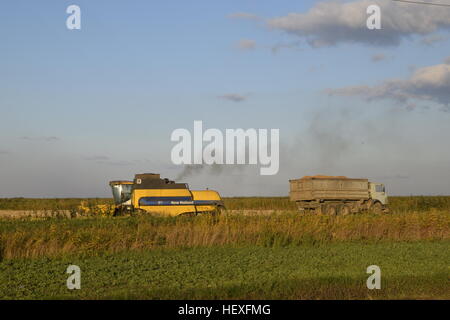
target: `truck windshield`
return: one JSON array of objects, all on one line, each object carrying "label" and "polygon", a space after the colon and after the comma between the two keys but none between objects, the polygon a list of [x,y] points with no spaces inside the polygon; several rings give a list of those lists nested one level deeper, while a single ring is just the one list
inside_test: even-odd
[{"label": "truck windshield", "polygon": [[385,188],[384,185],[376,185],[376,192],[385,192]]}]

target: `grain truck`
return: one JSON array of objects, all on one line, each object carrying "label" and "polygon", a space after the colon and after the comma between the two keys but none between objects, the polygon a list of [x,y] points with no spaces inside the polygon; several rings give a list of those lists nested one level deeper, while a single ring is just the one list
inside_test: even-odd
[{"label": "grain truck", "polygon": [[316,176],[306,176],[300,179],[290,180],[290,191],[289,196],[291,201],[295,201],[298,207],[301,212],[309,212],[318,214],[337,215],[344,215],[366,211],[377,213],[389,212],[387,207],[388,201],[387,193],[383,184],[370,182],[366,179],[358,179],[348,178],[344,176],[326,176],[318,175]]},{"label": "grain truck", "polygon": [[218,192],[211,190],[190,190],[188,184],[184,183],[177,183],[166,178],[161,178],[159,174],[148,173],[136,174],[133,181],[129,181],[119,180],[110,182],[115,204],[115,210],[114,215],[118,215],[126,213],[143,212],[159,213],[163,215],[174,216],[187,214],[194,215],[204,213],[217,213],[224,207],[223,202]]}]

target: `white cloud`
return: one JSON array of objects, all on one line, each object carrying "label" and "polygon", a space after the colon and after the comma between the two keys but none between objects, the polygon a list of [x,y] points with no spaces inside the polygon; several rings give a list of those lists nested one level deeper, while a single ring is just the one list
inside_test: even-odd
[{"label": "white cloud", "polygon": [[83,157],[84,160],[93,161],[105,161],[109,160],[109,157],[105,156],[97,155],[99,156],[91,156]]},{"label": "white cloud", "polygon": [[241,39],[237,44],[237,48],[244,51],[248,50],[252,50],[255,49],[256,45],[256,41],[248,39]]},{"label": "white cloud", "polygon": [[41,141],[48,142],[59,141],[60,139],[59,137],[53,136],[34,137],[27,136],[23,136],[19,138],[23,140],[34,141]]},{"label": "white cloud", "polygon": [[[285,16],[274,18],[267,21],[269,27],[301,37],[314,47],[330,46],[342,43],[359,43],[378,46],[398,45],[402,39],[415,35],[426,36],[436,31],[450,28],[450,12],[434,6],[414,5],[386,0],[362,0],[344,3],[327,1],[318,3],[306,13],[290,13]],[[369,30],[366,26],[367,15],[366,10],[368,5],[378,4],[381,9],[381,30]]]},{"label": "white cloud", "polygon": [[221,99],[228,100],[234,102],[241,102],[246,100],[247,98],[247,96],[239,94],[231,93],[229,94],[225,94],[221,96],[218,97]]},{"label": "white cloud", "polygon": [[401,103],[407,103],[408,106],[413,107],[416,105],[410,100],[429,101],[442,105],[447,112],[450,107],[450,64],[439,64],[431,66],[419,68],[407,79],[398,79],[384,80],[381,84],[374,86],[357,86],[334,89],[327,89],[326,91],[329,95],[352,96],[360,96],[369,101],[375,100],[388,99]]},{"label": "white cloud", "polygon": [[284,43],[279,43],[272,46],[271,45],[271,50],[273,54],[279,53],[278,52],[282,49],[289,49],[302,50],[300,47],[300,42],[298,41],[294,41],[296,42]]},{"label": "white cloud", "polygon": [[379,62],[386,59],[387,58],[385,54],[381,53],[377,54],[374,54],[371,58],[372,62]]},{"label": "white cloud", "polygon": [[94,162],[98,164],[113,166],[130,166],[135,164],[131,161],[123,160],[113,160],[106,156],[101,155],[97,155],[95,156],[91,156],[83,157],[84,160]]},{"label": "white cloud", "polygon": [[433,34],[432,35],[426,36],[421,39],[421,43],[424,45],[426,45],[430,46],[435,44],[436,43],[444,41],[448,39],[448,37],[445,37],[441,35]]}]

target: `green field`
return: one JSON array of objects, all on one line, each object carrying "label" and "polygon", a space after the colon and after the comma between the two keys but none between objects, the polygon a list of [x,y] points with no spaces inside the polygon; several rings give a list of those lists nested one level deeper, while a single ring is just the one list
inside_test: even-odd
[{"label": "green field", "polygon": [[[450,197],[400,197],[392,199],[392,214],[378,215],[369,213],[344,216],[299,215],[285,198],[236,198],[224,199],[230,211],[220,216],[180,217],[169,218],[148,215],[116,218],[91,214],[75,218],[29,218],[0,220],[0,299],[105,299],[362,299],[450,299],[449,279],[450,245]],[[3,209],[43,210],[75,210],[81,199],[2,199],[0,204]],[[73,263],[82,269],[81,290],[70,291],[66,287],[66,268]],[[366,286],[366,268],[370,265],[379,265],[382,273],[382,290],[368,290]],[[90,199],[90,204],[107,203],[109,199]],[[270,214],[265,210],[276,210]]]},{"label": "green field", "polygon": [[[0,264],[0,291],[3,298],[73,298],[96,299],[110,298],[117,299],[127,298],[148,299],[361,299],[371,298],[406,299],[450,298],[448,284],[449,242],[388,243],[376,244],[344,243],[321,245],[306,245],[270,248],[254,246],[248,247],[210,247],[117,253],[90,257],[72,257],[7,260]],[[68,275],[64,273],[69,264],[79,265],[82,271],[81,290],[70,291],[64,286]],[[382,271],[382,290],[368,290],[365,284],[367,278],[366,267],[373,264],[379,265]]]}]

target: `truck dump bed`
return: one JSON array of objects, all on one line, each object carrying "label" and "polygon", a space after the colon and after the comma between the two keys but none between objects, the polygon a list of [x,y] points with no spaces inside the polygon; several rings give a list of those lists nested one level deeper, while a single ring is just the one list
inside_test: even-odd
[{"label": "truck dump bed", "polygon": [[367,200],[369,197],[369,184],[368,179],[353,179],[341,176],[336,177],[328,176],[307,176],[300,179],[290,180],[290,200],[295,201],[311,201],[320,199],[331,200],[356,200],[363,199]]}]

